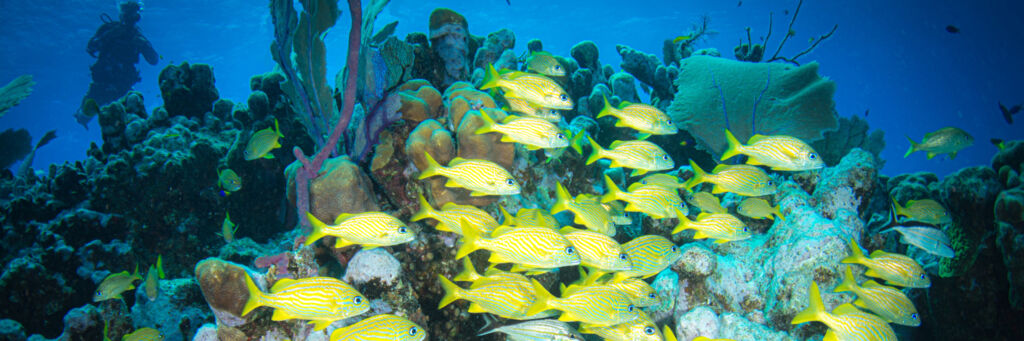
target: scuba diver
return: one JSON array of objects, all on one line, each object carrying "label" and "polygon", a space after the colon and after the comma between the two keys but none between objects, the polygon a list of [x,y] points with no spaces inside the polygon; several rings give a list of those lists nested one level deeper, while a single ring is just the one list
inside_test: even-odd
[{"label": "scuba diver", "polygon": [[90,120],[99,113],[99,107],[114,101],[126,94],[141,79],[135,65],[139,60],[140,53],[150,65],[155,65],[159,59],[158,54],[136,25],[141,18],[142,4],[137,0],[125,0],[119,4],[119,21],[114,21],[105,13],[100,16],[103,23],[88,43],[86,51],[97,60],[90,68],[92,79],[88,91],[75,115],[75,119],[86,128]]}]

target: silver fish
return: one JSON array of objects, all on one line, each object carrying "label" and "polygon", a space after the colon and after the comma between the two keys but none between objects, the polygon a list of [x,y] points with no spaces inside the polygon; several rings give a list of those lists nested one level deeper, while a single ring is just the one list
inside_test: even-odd
[{"label": "silver fish", "polygon": [[883,233],[895,230],[902,235],[900,241],[905,244],[913,245],[929,253],[940,257],[951,258],[955,257],[955,251],[951,248],[949,238],[943,231],[932,227],[924,226],[897,226],[879,232]]},{"label": "silver fish", "polygon": [[567,323],[553,319],[545,319],[528,321],[516,324],[502,326],[477,334],[480,336],[496,332],[501,332],[507,334],[508,340],[515,341],[566,341],[583,340],[583,338],[576,330]]}]

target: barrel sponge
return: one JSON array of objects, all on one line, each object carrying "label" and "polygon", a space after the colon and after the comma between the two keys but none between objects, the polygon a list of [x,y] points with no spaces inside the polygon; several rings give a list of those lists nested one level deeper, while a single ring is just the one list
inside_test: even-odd
[{"label": "barrel sponge", "polygon": [[246,271],[242,266],[216,258],[208,258],[195,265],[195,276],[202,292],[208,304],[214,309],[227,312],[241,318],[244,306],[250,294],[245,283]]},{"label": "barrel sponge", "polygon": [[431,85],[428,81],[420,79],[415,79],[404,83],[400,87],[398,92],[401,102],[401,107],[399,110],[402,114],[403,119],[416,123],[435,117],[438,113],[441,103],[441,95],[439,91]]},{"label": "barrel sponge", "polygon": [[747,141],[753,134],[776,135],[788,135],[809,142],[822,138],[824,132],[836,129],[838,125],[833,98],[836,83],[817,74],[818,63],[811,63],[797,67],[786,64],[772,63],[749,63],[708,56],[692,56],[681,61],[679,76],[675,80],[677,91],[667,112],[680,128],[688,131],[695,137],[702,148],[717,156],[721,155],[727,146],[724,130],[728,128],[741,141]]}]

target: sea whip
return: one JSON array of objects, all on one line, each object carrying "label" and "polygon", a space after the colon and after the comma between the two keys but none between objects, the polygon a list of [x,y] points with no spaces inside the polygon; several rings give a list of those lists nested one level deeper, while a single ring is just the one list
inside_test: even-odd
[{"label": "sea whip", "polygon": [[351,28],[348,43],[348,49],[346,61],[347,74],[344,91],[343,109],[337,123],[333,128],[330,135],[320,151],[316,153],[311,161],[298,146],[293,148],[293,154],[302,165],[296,172],[295,178],[296,184],[296,196],[297,214],[302,227],[310,226],[306,213],[309,212],[309,182],[316,178],[323,163],[334,151],[340,139],[342,132],[348,127],[353,111],[355,102],[358,65],[358,58],[360,49],[362,13],[361,0],[349,0],[349,4],[351,16]]}]

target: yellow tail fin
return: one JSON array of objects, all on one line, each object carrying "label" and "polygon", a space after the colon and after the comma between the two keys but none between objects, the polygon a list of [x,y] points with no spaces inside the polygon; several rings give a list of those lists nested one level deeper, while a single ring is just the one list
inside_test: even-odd
[{"label": "yellow tail fin", "polygon": [[849,246],[851,249],[852,254],[849,256],[841,260],[841,263],[863,264],[866,259],[864,254],[859,246],[852,237],[849,242]]},{"label": "yellow tail fin", "polygon": [[325,223],[321,221],[311,213],[307,212],[307,217],[312,227],[312,231],[303,244],[307,246],[310,245],[327,235],[323,230],[328,227]]},{"label": "yellow tail fin", "polygon": [[467,222],[465,218],[460,218],[461,228],[463,236],[462,239],[462,243],[457,252],[456,259],[460,259],[481,248],[480,243],[481,238],[479,229],[473,227]]},{"label": "yellow tail fin", "polygon": [[904,156],[904,158],[906,158],[914,152],[916,152],[919,145],[919,144],[912,139],[908,136],[906,136],[907,140],[910,142],[910,146]]},{"label": "yellow tail fin", "polygon": [[673,229],[672,234],[680,233],[684,230],[691,228],[689,225],[693,222],[680,210],[676,208],[677,217],[679,221],[678,222],[677,226]]},{"label": "yellow tail fin", "polygon": [[832,291],[834,292],[852,292],[856,293],[857,284],[852,273],[851,267],[847,265],[845,269],[845,275],[842,282]]},{"label": "yellow tail fin", "polygon": [[599,113],[595,118],[599,118],[607,116],[614,116],[615,112],[614,111],[616,110],[610,103],[607,98],[607,96],[601,96],[603,97],[604,105],[600,112]]},{"label": "yellow tail fin", "polygon": [[587,138],[591,145],[592,149],[591,153],[586,161],[586,165],[592,164],[603,157],[603,153],[604,149],[594,140],[588,136]]},{"label": "yellow tail fin", "polygon": [[501,77],[497,70],[495,69],[493,64],[488,64],[483,82],[479,89],[482,90],[498,87]]},{"label": "yellow tail fin", "polygon": [[494,128],[496,124],[493,118],[492,118],[484,111],[480,111],[480,116],[483,121],[483,125],[475,131],[475,134],[482,134],[494,132],[498,132]]},{"label": "yellow tail fin", "polygon": [[606,193],[602,197],[601,202],[605,203],[617,200],[622,200],[624,194],[621,190],[608,175],[605,174],[604,177],[606,188]]},{"label": "yellow tail fin", "polygon": [[256,308],[264,305],[262,292],[255,283],[250,276],[246,272],[245,277],[246,285],[248,293],[248,298],[245,304],[241,315],[244,316]]},{"label": "yellow tail fin", "polygon": [[531,282],[535,291],[535,299],[533,304],[527,309],[526,316],[533,316],[551,308],[550,304],[554,296],[542,285],[535,279],[531,279]]},{"label": "yellow tail fin", "polygon": [[437,215],[436,211],[427,200],[422,193],[419,196],[420,209],[410,218],[410,221],[417,221],[422,220],[428,218],[435,218],[436,220]]},{"label": "yellow tail fin", "polygon": [[427,169],[423,170],[417,179],[423,179],[441,174],[439,171],[443,168],[428,152],[424,152],[425,157],[428,164]]},{"label": "yellow tail fin", "polygon": [[720,159],[723,161],[740,154],[743,146],[731,132],[727,129],[725,129],[725,133],[728,145],[727,149],[723,153]]},{"label": "yellow tail fin", "polygon": [[551,213],[556,214],[563,211],[569,210],[569,204],[572,199],[572,197],[561,183],[557,183],[556,192],[556,201],[551,208]]},{"label": "yellow tail fin", "polygon": [[499,210],[501,213],[503,217],[502,225],[514,226],[518,225],[515,219],[515,217],[510,214],[503,206],[499,205]]},{"label": "yellow tail fin", "polygon": [[474,282],[482,277],[480,275],[476,270],[469,257],[465,257],[463,260],[463,270],[457,274],[453,279],[454,281],[467,282]]},{"label": "yellow tail fin", "polygon": [[707,173],[702,169],[691,159],[689,163],[694,173],[694,176],[686,181],[684,185],[687,190],[691,189],[697,185],[703,182],[705,177],[706,177]]},{"label": "yellow tail fin", "polygon": [[439,280],[443,289],[444,289],[445,293],[439,304],[438,309],[441,309],[455,301],[462,298],[463,289],[454,283],[443,276],[442,275],[438,275]]},{"label": "yellow tail fin", "polygon": [[825,310],[819,291],[817,284],[812,281],[809,291],[809,304],[808,308],[802,311],[795,316],[791,322],[791,324],[797,324],[814,321],[822,321],[827,313]]}]

